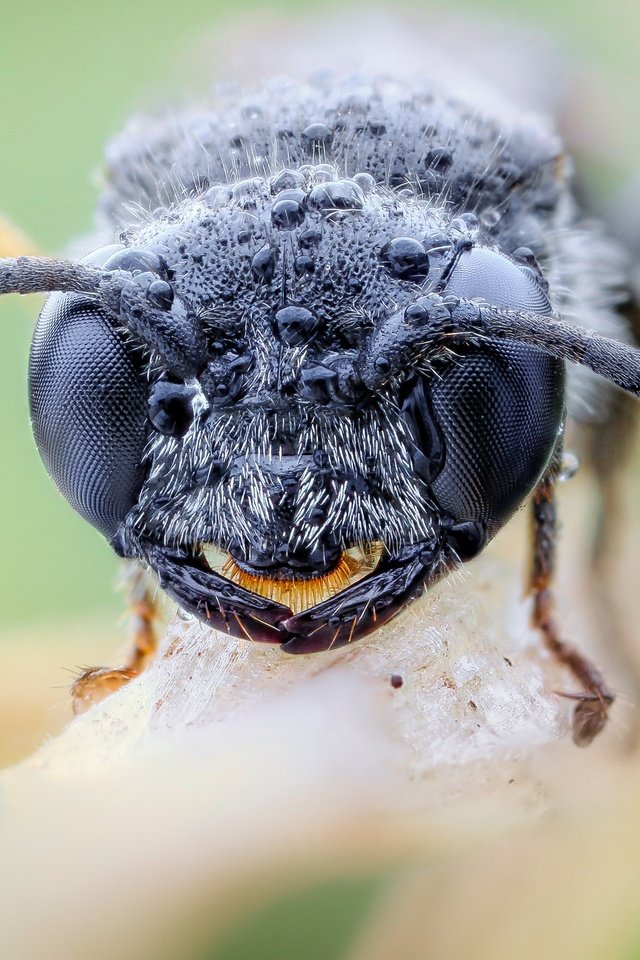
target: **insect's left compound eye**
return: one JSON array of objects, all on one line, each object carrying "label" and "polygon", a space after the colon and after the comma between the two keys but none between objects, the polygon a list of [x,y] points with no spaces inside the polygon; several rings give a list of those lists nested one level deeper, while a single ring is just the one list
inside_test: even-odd
[{"label": "insect's left compound eye", "polygon": [[490,249],[476,246],[462,254],[448,280],[446,292],[465,299],[481,299],[493,306],[501,308],[546,313],[550,311],[549,301],[539,281],[528,267],[521,267],[503,255]]},{"label": "insect's left compound eye", "polygon": [[[418,441],[420,469],[426,474],[438,505],[458,522],[481,522],[491,535],[504,524],[534,487],[549,460],[556,445],[564,414],[564,364],[543,352],[516,342],[491,340],[457,348],[441,375],[430,383],[419,379],[409,386],[403,401],[405,414]],[[480,299],[498,308],[545,313],[551,312],[544,289],[533,274],[497,252],[478,247],[464,253],[452,273],[445,293],[464,299]]]},{"label": "insect's left compound eye", "polygon": [[48,471],[65,497],[76,510],[107,537],[111,537],[135,502],[143,479],[142,457],[147,433],[147,387],[139,369],[139,357],[126,338],[90,297],[74,294],[53,294],[46,302],[35,329],[31,352],[29,378],[32,424],[38,449]]}]

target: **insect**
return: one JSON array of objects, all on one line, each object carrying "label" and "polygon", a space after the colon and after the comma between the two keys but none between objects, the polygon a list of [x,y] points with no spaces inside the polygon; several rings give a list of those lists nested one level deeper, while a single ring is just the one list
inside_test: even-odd
[{"label": "insect", "polygon": [[[174,117],[135,121],[109,148],[101,211],[107,241],[79,262],[30,257],[0,260],[0,293],[51,292],[35,328],[29,374],[33,430],[45,466],[71,505],[102,533],[120,556],[140,562],[179,605],[211,626],[254,641],[279,644],[288,653],[315,653],[353,642],[386,623],[432,584],[477,555],[528,499],[534,516],[533,619],[549,647],[582,684],[574,717],[575,742],[587,743],[603,728],[613,697],[595,667],[557,635],[551,591],[555,544],[554,484],[560,469],[566,410],[566,363],[582,365],[630,392],[640,394],[640,351],[598,332],[611,323],[616,255],[593,227],[583,226],[570,195],[566,161],[556,136],[527,121],[506,126],[425,85],[407,86],[376,78],[356,81],[321,80],[303,87],[278,80],[259,91]],[[578,249],[591,296],[567,286],[567,270]],[[129,670],[107,672],[114,684],[135,672],[152,645],[147,633]],[[85,689],[105,678],[98,671],[84,677]]]}]

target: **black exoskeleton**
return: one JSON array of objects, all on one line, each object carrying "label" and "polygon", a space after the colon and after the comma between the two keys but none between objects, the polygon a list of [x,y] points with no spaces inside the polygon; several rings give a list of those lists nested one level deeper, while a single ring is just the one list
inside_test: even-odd
[{"label": "black exoskeleton", "polygon": [[[117,237],[78,263],[29,258],[0,262],[0,292],[52,291],[34,334],[30,373],[33,428],[45,465],[70,503],[109,539],[117,553],[149,565],[166,591],[195,616],[235,635],[282,644],[286,652],[314,652],[350,642],[389,620],[431,583],[480,552],[544,478],[561,443],[566,410],[565,361],[581,364],[636,394],[640,393],[639,351],[598,333],[598,311],[607,317],[615,283],[607,279],[610,250],[597,234],[578,225],[557,139],[529,122],[507,129],[426,87],[408,91],[383,80],[346,84],[327,81],[301,89],[279,84],[257,96],[169,120],[137,122],[110,150],[102,213]],[[580,294],[567,292],[562,265],[577,254],[595,265],[601,298],[588,317],[576,316]]]}]

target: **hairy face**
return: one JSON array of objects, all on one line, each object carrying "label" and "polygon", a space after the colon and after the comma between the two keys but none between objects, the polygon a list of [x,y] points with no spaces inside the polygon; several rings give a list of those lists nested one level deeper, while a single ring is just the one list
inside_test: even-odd
[{"label": "hairy face", "polygon": [[[96,301],[71,295],[53,302],[42,315],[32,357],[32,408],[41,450],[63,490],[124,555],[144,559],[183,606],[224,625],[268,639],[317,646],[333,642],[332,623],[344,642],[401,608],[424,583],[474,555],[509,517],[540,478],[556,443],[564,406],[562,364],[528,346],[474,336],[448,341],[453,315],[478,312],[473,300],[544,315],[550,308],[539,272],[489,245],[472,213],[448,219],[446,204],[410,191],[394,192],[365,173],[341,179],[335,169],[323,164],[212,188],[170,210],[157,210],[121,239],[125,241],[90,258],[114,279],[106,308],[127,320],[120,334]],[[91,344],[79,371],[78,344]],[[60,376],[61,351],[69,380]],[[437,350],[428,348],[437,329]]]},{"label": "hairy face", "polygon": [[[432,208],[407,202],[364,176],[343,181],[324,164],[302,174],[286,171],[270,181],[255,178],[230,188],[215,187],[199,202],[185,204],[176,223],[150,222],[130,242],[159,256],[170,270],[175,288],[196,312],[206,336],[209,362],[199,378],[172,392],[173,413],[183,410],[184,432],[152,429],[148,449],[149,473],[128,522],[129,529],[161,543],[206,552],[211,563],[215,547],[234,561],[222,570],[276,580],[313,580],[339,568],[346,551],[359,549],[362,570],[381,547],[394,551],[432,535],[434,505],[424,477],[414,469],[413,438],[400,409],[400,398],[392,383],[365,403],[354,365],[380,319],[404,304],[441,273],[440,264],[451,247]],[[151,363],[149,376],[163,387],[165,375]],[[426,249],[433,237],[431,264]]]}]

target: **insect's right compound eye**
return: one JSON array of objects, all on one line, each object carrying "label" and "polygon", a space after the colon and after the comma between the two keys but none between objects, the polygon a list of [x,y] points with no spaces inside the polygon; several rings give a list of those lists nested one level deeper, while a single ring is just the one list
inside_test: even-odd
[{"label": "insect's right compound eye", "polygon": [[91,297],[75,294],[54,294],[48,298],[35,328],[30,358],[29,387],[32,424],[36,443],[46,468],[65,497],[76,510],[107,537],[111,537],[135,502],[143,480],[142,459],[148,425],[147,389],[135,350]]}]

